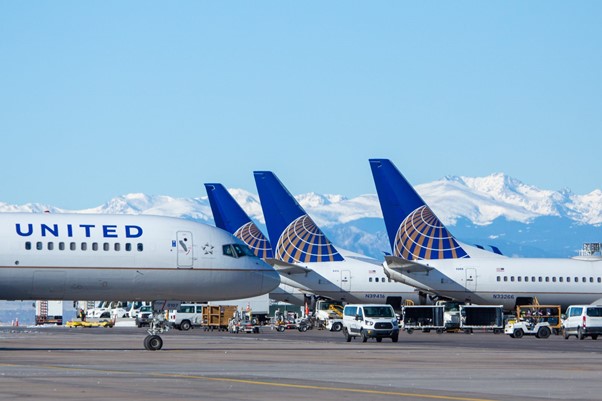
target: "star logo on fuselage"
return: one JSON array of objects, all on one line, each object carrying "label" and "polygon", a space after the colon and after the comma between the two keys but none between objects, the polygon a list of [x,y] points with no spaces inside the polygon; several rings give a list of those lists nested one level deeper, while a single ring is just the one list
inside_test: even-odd
[{"label": "star logo on fuselage", "polygon": [[213,252],[214,246],[208,243],[207,243],[203,246],[203,250],[205,255],[212,254],[213,254]]}]

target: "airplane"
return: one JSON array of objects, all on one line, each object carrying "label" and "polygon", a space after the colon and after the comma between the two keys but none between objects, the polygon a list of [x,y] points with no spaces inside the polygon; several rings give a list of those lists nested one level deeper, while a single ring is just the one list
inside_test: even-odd
[{"label": "airplane", "polygon": [[[204,183],[216,226],[229,232],[241,240],[259,257],[263,259],[269,259],[273,258],[272,246],[266,237],[223,185],[219,183]],[[269,297],[274,300],[300,306],[305,305],[307,295],[313,295],[306,289],[304,293],[296,287],[289,285],[285,283],[287,279],[283,277],[279,287],[270,292]]]},{"label": "airplane", "polygon": [[246,245],[226,231],[208,225],[176,218],[145,215],[124,215],[1,213],[0,221],[0,298],[4,300],[78,300],[123,299],[134,301],[153,300],[153,322],[144,341],[145,349],[154,351],[162,348],[163,341],[159,335],[169,329],[161,311],[174,300],[206,301],[244,298],[268,293],[280,284],[279,275],[273,268],[258,258]]},{"label": "airplane", "polygon": [[586,304],[602,299],[602,257],[596,254],[600,249],[600,244],[587,245],[591,251],[572,258],[558,259],[508,257],[460,242],[447,229],[389,159],[369,159],[370,164],[393,255],[385,257],[384,269],[388,277],[444,298],[479,304],[502,305],[507,310],[512,310],[519,305],[531,304],[537,301],[541,304],[560,305],[563,309],[572,304]]},{"label": "airplane", "polygon": [[428,302],[426,294],[420,293],[415,288],[385,278],[380,262],[372,258],[335,247],[274,174],[269,171],[255,171],[254,176],[269,235],[274,251],[274,259],[265,259],[280,272],[282,277],[290,280],[296,286],[302,289],[308,289],[316,295],[337,301],[356,303],[367,303],[390,304],[397,310],[401,310],[402,302],[407,301],[423,304]]}]

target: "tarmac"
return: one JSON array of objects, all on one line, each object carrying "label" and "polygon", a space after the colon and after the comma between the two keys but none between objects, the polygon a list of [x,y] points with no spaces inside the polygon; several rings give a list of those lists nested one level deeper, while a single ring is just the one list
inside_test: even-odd
[{"label": "tarmac", "polygon": [[401,333],[398,344],[385,339],[380,344],[372,340],[366,343],[357,340],[347,343],[341,333],[313,330],[304,333],[294,330],[279,332],[266,328],[259,334],[212,332],[196,329],[185,332],[172,330],[162,336],[165,345],[161,351],[146,351],[142,344],[147,331],[134,327],[92,328],[53,328],[0,327],[0,399],[27,398],[53,400],[163,400],[168,399],[221,400],[374,400],[454,400],[471,401],[506,400],[602,400],[602,341],[569,339],[553,336],[546,340],[532,337],[513,339],[503,334],[481,333]]}]

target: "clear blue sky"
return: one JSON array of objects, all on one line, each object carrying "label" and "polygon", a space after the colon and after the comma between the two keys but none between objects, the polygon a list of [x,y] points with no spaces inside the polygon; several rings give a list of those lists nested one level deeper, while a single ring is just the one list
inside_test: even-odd
[{"label": "clear blue sky", "polygon": [[259,2],[47,1],[29,2],[1,0],[0,7],[0,127],[2,150],[0,160],[1,203],[41,202],[71,210],[97,206],[115,196],[135,192],[185,197],[205,196],[202,184],[210,181],[255,192],[252,170],[273,170],[293,193],[316,192],[351,196],[375,192],[367,158],[390,157],[413,184],[420,184],[448,175],[484,176],[498,171],[545,189],[569,188],[580,194],[602,187],[602,1],[559,2],[555,1],[381,1]]}]

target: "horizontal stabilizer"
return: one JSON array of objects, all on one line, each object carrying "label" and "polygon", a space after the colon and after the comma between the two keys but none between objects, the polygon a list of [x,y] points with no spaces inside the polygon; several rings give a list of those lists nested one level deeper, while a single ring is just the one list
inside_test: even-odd
[{"label": "horizontal stabilizer", "polygon": [[313,270],[296,264],[280,261],[282,260],[268,258],[264,260],[272,266],[277,271],[281,274],[292,275],[303,274],[307,274]]},{"label": "horizontal stabilizer", "polygon": [[428,272],[435,269],[433,268],[419,263],[394,256],[385,256],[385,259],[389,268],[396,271],[411,273],[418,272]]}]

